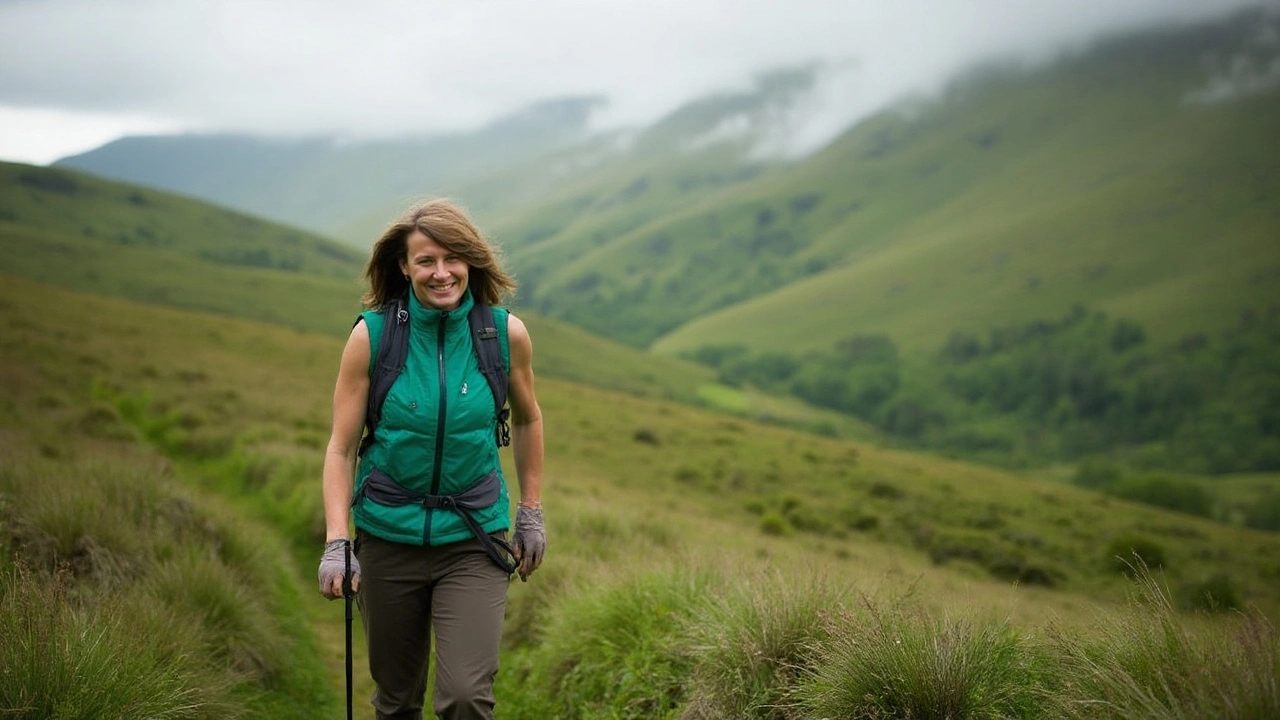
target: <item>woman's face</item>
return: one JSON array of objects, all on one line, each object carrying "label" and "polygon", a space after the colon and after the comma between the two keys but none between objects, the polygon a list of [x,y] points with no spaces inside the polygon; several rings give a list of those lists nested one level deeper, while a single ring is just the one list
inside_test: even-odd
[{"label": "woman's face", "polygon": [[412,288],[420,303],[427,307],[439,310],[453,310],[458,306],[467,287],[469,275],[469,266],[462,258],[448,250],[420,231],[414,230],[406,239],[406,256],[400,260],[402,273],[409,276]]}]

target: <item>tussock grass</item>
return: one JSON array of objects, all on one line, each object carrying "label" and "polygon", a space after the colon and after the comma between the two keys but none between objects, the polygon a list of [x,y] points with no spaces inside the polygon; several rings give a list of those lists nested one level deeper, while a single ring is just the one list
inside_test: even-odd
[{"label": "tussock grass", "polygon": [[797,692],[810,717],[979,719],[1039,717],[1042,665],[1031,645],[1006,622],[973,618],[957,618],[896,606],[880,607],[869,602],[858,611],[846,611],[833,620],[830,642],[822,647],[813,671],[801,680]]},{"label": "tussock grass", "polygon": [[1150,572],[1140,569],[1131,613],[1113,613],[1099,618],[1098,636],[1079,637],[1072,629],[1057,627],[1053,633],[1062,675],[1066,679],[1060,700],[1063,718],[1150,720],[1205,718],[1228,720],[1257,720],[1280,717],[1280,639],[1273,624],[1258,612],[1248,611],[1212,623],[1201,617],[1202,623],[1176,612],[1167,589]]},{"label": "tussock grass", "polygon": [[509,717],[813,720],[836,718],[1005,719],[1109,718],[1170,719],[1215,718],[1246,720],[1280,717],[1280,645],[1274,627],[1258,612],[1231,616],[1179,614],[1163,586],[1146,573],[1140,576],[1131,605],[1102,612],[1094,628],[1054,624],[1046,631],[1020,628],[998,615],[944,611],[911,594],[879,598],[803,569],[736,574],[675,561],[633,572],[603,569],[552,599],[542,615],[546,631],[507,651],[499,681],[500,709]]},{"label": "tussock grass", "polygon": [[684,699],[693,660],[685,650],[685,628],[704,597],[717,591],[714,576],[696,569],[676,569],[669,572],[651,572],[625,578],[595,590],[565,594],[547,618],[542,642],[526,655],[515,659],[514,675],[518,686],[503,711],[516,718],[646,719],[672,717]]},{"label": "tussock grass", "polygon": [[735,582],[724,594],[710,599],[687,627],[689,650],[696,658],[690,699],[679,716],[684,720],[734,720],[741,719],[780,720],[797,716],[795,691],[799,677],[813,668],[815,648],[829,642],[832,613],[839,613],[850,595],[849,589],[819,574],[799,578],[775,572],[763,573]]},{"label": "tussock grass", "polygon": [[280,546],[257,527],[226,513],[218,503],[178,488],[166,466],[155,459],[43,460],[9,452],[7,442],[0,442],[11,460],[0,469],[0,551],[3,616],[0,620],[0,715],[36,718],[156,717],[165,718],[309,717],[333,695],[305,628]]},{"label": "tussock grass", "polygon": [[215,677],[191,672],[186,663],[173,662],[171,640],[136,635],[138,623],[129,602],[107,599],[90,607],[73,602],[67,570],[51,576],[20,566],[9,566],[0,573],[0,688],[0,716],[22,720],[52,718],[95,720],[101,718],[153,718],[160,720],[195,718],[233,718],[241,715],[237,708],[218,701],[220,693]]}]

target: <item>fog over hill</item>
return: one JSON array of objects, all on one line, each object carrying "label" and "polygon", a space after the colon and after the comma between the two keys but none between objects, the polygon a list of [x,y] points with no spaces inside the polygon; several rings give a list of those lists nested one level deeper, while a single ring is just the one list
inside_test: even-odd
[{"label": "fog over hill", "polygon": [[289,0],[263,5],[224,1],[174,4],[150,0],[123,0],[107,4],[81,0],[0,2],[0,158],[41,163],[83,151],[124,135],[163,133],[226,133],[284,137],[335,137],[360,140],[469,131],[546,98],[596,96],[609,98],[592,116],[595,128],[645,126],[694,98],[748,86],[752,78],[769,69],[817,63],[826,68],[815,98],[785,143],[790,153],[814,148],[860,117],[903,95],[937,90],[954,72],[990,58],[1041,61],[1118,33],[1217,18],[1246,7],[1276,7],[1274,0],[912,0],[896,3],[762,0],[584,4],[569,0],[536,3],[403,3],[381,0],[359,4]]}]

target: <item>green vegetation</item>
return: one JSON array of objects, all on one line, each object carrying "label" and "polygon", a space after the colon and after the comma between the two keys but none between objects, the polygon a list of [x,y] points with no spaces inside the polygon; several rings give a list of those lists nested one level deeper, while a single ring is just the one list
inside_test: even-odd
[{"label": "green vegetation", "polygon": [[312,332],[345,333],[358,309],[358,280],[363,264],[363,254],[319,237],[162,192],[115,183],[64,170],[0,163],[0,251],[6,258],[4,271],[50,284],[156,304],[195,309],[257,319]]},{"label": "green vegetation", "polygon": [[1042,630],[1019,630],[1003,619],[978,613],[942,614],[922,606],[916,597],[871,597],[846,584],[748,572],[740,575],[661,564],[656,568],[569,592],[552,607],[541,640],[516,653],[499,679],[499,705],[511,717],[735,719],[779,720],[829,717],[1066,718],[1272,717],[1279,710],[1280,638],[1265,617],[1250,612],[1208,625],[1178,614],[1158,580],[1142,571],[1130,607],[1105,614],[1090,630],[1053,623]]},{"label": "green vegetation", "polygon": [[[1246,12],[1215,23],[1113,39],[1046,67],[977,69],[936,96],[868,118],[813,155],[782,162],[755,151],[777,131],[775,109],[804,99],[816,80],[812,68],[765,74],[748,90],[701,98],[629,136],[578,137],[590,99],[540,108],[574,128],[555,140],[516,122],[508,126],[520,151],[459,171],[455,154],[502,129],[437,142],[440,188],[475,206],[482,225],[505,246],[522,282],[519,311],[567,320],[599,336],[709,363],[742,393],[718,388],[690,363],[641,362],[614,347],[602,354],[555,353],[544,372],[613,389],[702,404],[823,434],[900,442],[905,446],[1015,467],[1109,455],[1140,469],[1212,474],[1271,471],[1280,466],[1274,352],[1280,228],[1271,209],[1280,193],[1276,124],[1280,94],[1263,91],[1208,105],[1195,98],[1239,53],[1274,54],[1257,39],[1275,18]],[[6,233],[18,273],[148,301],[211,309],[334,334],[344,333],[354,308],[354,286],[306,286],[279,276],[279,244],[202,247],[194,256],[249,262],[267,255],[277,270],[244,282],[238,274],[192,288],[166,284],[162,257],[117,253],[114,246],[61,240],[58,248],[89,257],[117,287],[40,250],[41,231],[28,228],[28,237]],[[66,237],[93,223],[76,204],[58,204],[93,185],[81,176],[15,169],[26,202],[0,212],[0,224],[32,216],[37,194]],[[93,242],[124,236],[149,249],[174,233],[153,230],[146,216],[109,209],[123,219]],[[407,185],[368,201],[343,198],[350,223],[386,222]],[[321,145],[295,148],[282,167],[355,161],[352,153]],[[145,142],[132,162],[126,142],[97,154],[98,167],[142,168]],[[582,332],[545,322],[553,347],[605,347]],[[324,196],[318,175],[253,196]],[[232,138],[155,140],[171,149],[236,146]],[[365,148],[365,172],[394,156],[391,145]],[[139,213],[154,199],[133,187],[115,195]],[[805,401],[782,409],[752,388],[785,393]],[[123,281],[123,263],[155,269]]]},{"label": "green vegetation", "polygon": [[[776,168],[742,160],[750,138],[692,148],[730,113],[756,114],[805,87],[805,72],[763,79],[755,92],[696,103],[634,139],[643,163],[602,159],[595,170],[535,192],[496,224],[526,284],[547,437],[548,564],[528,583],[512,585],[498,693],[502,712],[516,718],[1123,717],[1270,717],[1280,714],[1280,596],[1276,424],[1275,233],[1274,94],[1212,107],[1177,104],[1205,79],[1194,58],[1239,42],[1239,23],[1112,43],[1033,77],[991,72],[911,116],[874,117],[816,156]],[[358,258],[325,241],[158,193],[59,171],[0,165],[0,249],[8,259],[0,299],[0,693],[0,713],[17,717],[335,717],[341,678],[341,611],[315,593],[313,570],[323,526],[318,483],[337,359],[357,301]],[[536,314],[544,310],[669,354],[658,359]],[[482,179],[490,213],[520,191],[496,171]],[[924,448],[1037,471],[1054,482],[910,450]],[[357,641],[357,701],[371,690]],[[765,391],[790,392],[823,408],[772,398]],[[521,171],[548,186],[535,162]],[[1087,295],[1090,309],[1063,314]]]},{"label": "green vegetation", "polygon": [[[1265,21],[1247,13],[1217,25],[1118,39],[1034,73],[1000,68],[974,73],[938,97],[868,119],[813,155],[785,163],[763,163],[748,151],[771,126],[754,109],[804,95],[805,73],[757,87],[749,96],[721,96],[693,104],[672,116],[666,143],[644,144],[659,128],[638,132],[634,151],[605,154],[558,179],[554,193],[492,211],[488,216],[528,284],[526,302],[539,311],[632,344],[676,355],[707,345],[745,344],[754,351],[795,354],[830,346],[833,327],[865,335],[887,334],[909,354],[930,351],[953,331],[984,334],[991,328],[1058,316],[1077,302],[1142,323],[1157,343],[1230,327],[1246,308],[1264,314],[1276,283],[1275,173],[1277,96],[1273,91],[1211,106],[1184,101],[1220,70],[1202,58],[1234,56]],[[745,136],[703,146],[695,141],[731,119],[751,128]],[[467,201],[466,185],[449,190]]]},{"label": "green vegetation", "polygon": [[[0,474],[0,525],[6,529],[0,554],[6,561],[0,577],[0,666],[0,706],[10,718],[156,717],[160,718],[311,717],[310,709],[333,698],[313,638],[301,620],[297,586],[272,533],[233,516],[212,499],[195,497],[178,486],[167,471],[150,459],[121,457],[89,461],[27,457],[17,442],[4,438],[5,464]],[[59,449],[74,457],[86,448],[70,443]]]},{"label": "green vegetation", "polygon": [[[168,194],[105,181],[69,171],[0,163],[0,250],[7,258],[5,271],[46,283],[158,305],[201,310],[264,321],[297,330],[345,336],[359,308],[359,287],[355,280],[363,270],[363,258],[333,243]],[[656,357],[517,308],[538,339],[536,363],[539,373],[644,396],[719,407],[747,418],[843,436],[868,436],[866,424],[842,414],[820,410],[794,399],[714,387],[714,373],[702,365],[674,358]],[[284,242],[296,267],[281,269],[226,261],[218,247],[242,256],[268,256]],[[162,243],[113,239],[118,228],[157,227],[148,234],[168,238]],[[77,223],[86,218],[111,231],[83,233]],[[735,398],[731,409],[720,401],[728,394]]]},{"label": "green vegetation", "polygon": [[[1074,460],[1105,452],[1145,470],[1161,469],[1215,474],[1280,470],[1280,315],[1249,316],[1216,339],[1195,333],[1167,346],[1151,346],[1141,325],[1076,308],[1060,319],[992,329],[988,339],[957,332],[930,359],[907,362],[887,335],[854,336],[837,341],[831,350],[811,352],[798,358],[777,353],[749,353],[744,346],[706,346],[692,357],[718,369],[721,382],[796,395],[812,403],[857,416],[905,443],[1002,464]],[[1198,485],[1150,475],[1125,479],[1084,478],[1081,484],[1193,514],[1210,515],[1210,499]]]},{"label": "green vegetation", "polygon": [[[548,435],[548,507],[554,557],[530,584],[513,586],[500,691],[504,711],[523,718],[555,706],[567,717],[801,717],[845,702],[834,692],[889,668],[915,667],[908,686],[875,695],[877,711],[916,707],[948,692],[965,711],[1051,717],[1036,688],[1061,688],[1075,677],[1045,646],[1045,616],[1060,613],[1075,633],[1089,626],[1083,607],[1110,617],[1133,581],[1115,568],[1116,556],[1154,555],[1123,537],[1149,541],[1163,555],[1155,562],[1176,606],[1280,614],[1275,588],[1279,538],[978,467],[747,423],[717,413],[548,379],[539,384],[543,409],[558,431]],[[76,294],[7,277],[0,298],[6,343],[0,351],[1,433],[8,461],[0,496],[6,542],[0,558],[12,586],[3,597],[19,636],[84,637],[84,627],[101,629],[100,656],[83,651],[69,676],[107,662],[129,678],[120,687],[172,688],[185,716],[305,717],[331,712],[341,680],[340,611],[313,593],[315,552],[321,529],[318,478],[333,368],[342,340],[226,318]],[[1194,622],[1231,633],[1243,617],[1221,613]],[[7,690],[15,698],[48,692],[29,677]],[[955,656],[929,656],[936,637],[955,638]],[[889,588],[889,599],[859,600],[869,580]],[[126,708],[135,696],[102,683],[111,703]],[[47,598],[69,597],[70,614],[49,616]],[[997,622],[982,619],[984,606],[1020,619]],[[909,605],[891,598],[908,584],[917,588]],[[1119,657],[1124,637],[1099,637]],[[902,650],[869,639],[893,636],[907,646]],[[786,532],[769,534],[765,517],[774,516]],[[357,698],[367,696],[369,679],[358,673]],[[1177,614],[1168,620],[1178,628],[1194,621]],[[39,582],[16,582],[21,571]]]}]

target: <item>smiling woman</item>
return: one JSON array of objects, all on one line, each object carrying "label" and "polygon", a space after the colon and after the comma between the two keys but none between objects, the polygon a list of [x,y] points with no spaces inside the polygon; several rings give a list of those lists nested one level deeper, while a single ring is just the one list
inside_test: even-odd
[{"label": "smiling woman", "polygon": [[[325,458],[323,484],[327,542],[319,568],[320,592],[331,599],[358,592],[375,692],[373,702],[378,718],[422,716],[432,635],[435,655],[435,714],[445,718],[492,718],[493,694],[508,582],[514,572],[524,581],[539,567],[546,547],[541,508],[543,441],[541,413],[534,393],[531,340],[523,322],[497,305],[516,285],[502,268],[495,251],[459,207],[437,199],[417,206],[391,225],[376,242],[367,269],[366,311],[358,317],[344,350],[334,394],[333,429]],[[499,457],[499,447],[508,444],[506,402],[510,400],[510,433],[520,494],[510,546],[510,500]]]}]

